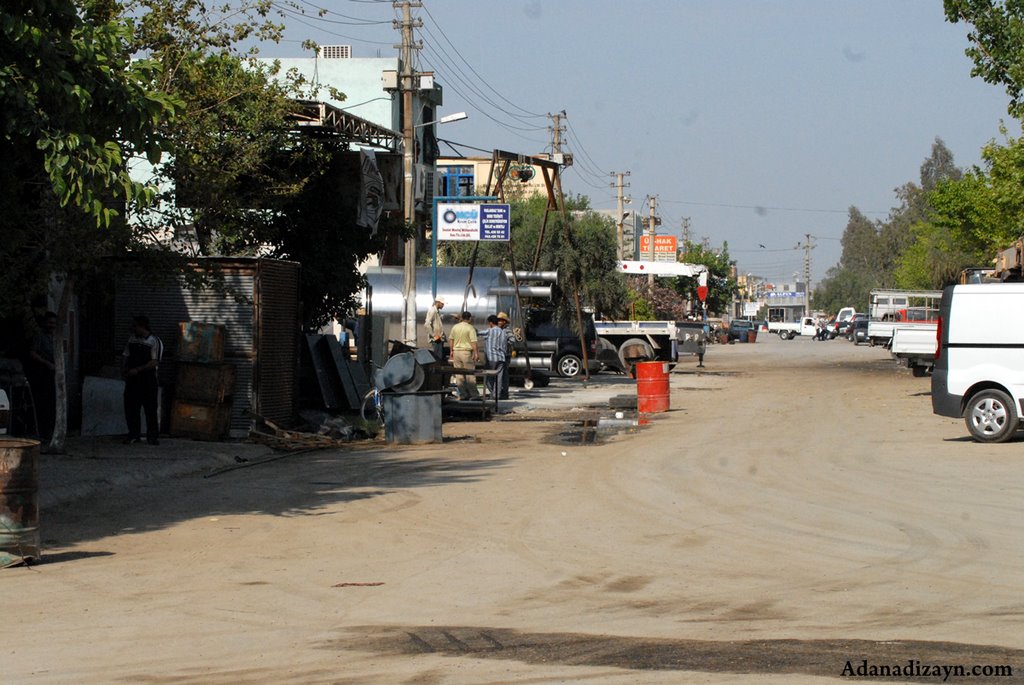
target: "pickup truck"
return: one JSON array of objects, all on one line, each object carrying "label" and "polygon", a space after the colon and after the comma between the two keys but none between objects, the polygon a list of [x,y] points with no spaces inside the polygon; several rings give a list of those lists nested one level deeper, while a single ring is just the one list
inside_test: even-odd
[{"label": "pickup truck", "polygon": [[595,331],[599,339],[598,360],[609,366],[615,367],[626,373],[631,373],[633,365],[639,361],[656,361],[677,362],[680,354],[695,354],[703,356],[706,344],[703,322],[653,321],[625,321],[597,320],[595,324]]},{"label": "pickup truck", "polygon": [[937,324],[931,323],[917,323],[915,324],[898,324],[894,327],[891,344],[891,354],[899,363],[907,366],[916,377],[922,377],[931,373],[935,360],[935,355],[937,344]]},{"label": "pickup truck", "polygon": [[933,324],[937,322],[938,311],[932,308],[922,307],[909,307],[904,309],[884,314],[880,319],[873,318],[869,320],[868,329],[868,341],[871,346],[880,345],[888,347],[891,343],[894,329],[898,325],[910,325]]},{"label": "pickup truck", "polygon": [[768,322],[768,329],[769,333],[774,333],[784,340],[790,340],[799,335],[805,335],[813,338],[817,333],[817,326],[815,317],[804,317],[798,322]]}]

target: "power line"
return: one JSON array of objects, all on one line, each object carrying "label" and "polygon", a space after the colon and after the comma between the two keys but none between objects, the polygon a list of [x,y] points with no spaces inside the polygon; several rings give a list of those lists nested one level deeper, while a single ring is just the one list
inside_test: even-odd
[{"label": "power line", "polygon": [[[498,119],[487,112],[479,106],[469,97],[452,84],[450,82],[446,87],[454,92],[466,101],[467,105],[479,113],[523,140],[539,145],[544,145],[546,142],[528,138],[517,131],[531,131],[536,129],[517,127],[509,124]],[[433,66],[429,61],[424,62],[433,70]]]},{"label": "power line", "polygon": [[581,142],[579,136],[572,125],[567,119],[567,126],[569,135],[575,140],[577,151],[581,154],[584,161],[588,163],[585,166],[589,165],[594,171],[596,176],[603,179],[605,173],[600,170],[600,165],[596,163]]},{"label": "power line", "polygon": [[289,16],[290,20],[322,33],[328,35],[364,44],[383,45],[392,46],[392,42],[376,41],[352,36],[331,31],[326,28],[312,24],[299,17],[305,17],[305,16],[287,8],[280,7],[277,3],[273,3],[273,6]]},{"label": "power line", "polygon": [[[318,11],[318,15],[312,18],[327,23],[353,26],[391,24],[391,21],[372,20],[354,17],[336,12],[327,9],[316,5],[306,0],[297,0],[302,4],[310,7]],[[339,16],[353,21],[347,21],[328,19],[327,15]],[[303,16],[307,16],[303,11],[296,9],[292,11],[300,12]],[[274,6],[280,8],[275,2]]]},{"label": "power line", "polygon": [[473,67],[471,63],[464,57],[458,49],[447,36],[441,27],[440,23],[433,17],[428,8],[424,4],[423,9],[433,22],[444,39],[462,61],[479,80],[500,98],[526,115],[532,118],[544,118],[545,115],[532,112],[523,108],[506,98],[489,84]]},{"label": "power line", "polygon": [[[831,209],[788,207],[779,207],[760,205],[744,205],[724,203],[714,203],[678,200],[664,200],[666,203],[739,209],[751,209],[757,211],[782,211],[816,213],[830,213],[847,214],[850,209]],[[889,211],[871,211],[859,210],[864,214],[889,214]]]},{"label": "power line", "polygon": [[[470,90],[482,100],[492,107],[515,119],[520,123],[524,123],[519,116],[503,108],[492,100],[469,81],[463,72],[456,66],[451,64],[443,54],[437,52],[428,44],[424,44],[424,50],[439,60],[446,66],[450,67],[453,73],[451,74],[457,81]],[[527,131],[543,130],[544,126],[516,126],[508,124],[518,130]]]}]

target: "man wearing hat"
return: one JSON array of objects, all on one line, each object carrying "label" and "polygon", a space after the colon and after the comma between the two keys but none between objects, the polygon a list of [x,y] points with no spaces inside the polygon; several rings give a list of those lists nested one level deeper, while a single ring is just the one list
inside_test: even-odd
[{"label": "man wearing hat", "polygon": [[431,349],[435,357],[440,361],[445,360],[444,347],[444,342],[445,336],[442,324],[442,320],[440,312],[446,303],[442,297],[435,297],[434,303],[428,309],[426,317],[425,326],[427,330],[427,335],[431,345]]},{"label": "man wearing hat", "polygon": [[507,327],[509,322],[508,313],[500,312],[494,318],[493,325],[488,329],[485,344],[485,350],[488,368],[498,372],[495,376],[486,378],[486,383],[489,391],[501,399],[508,399],[509,393],[509,380],[508,369],[510,338],[510,332]]}]

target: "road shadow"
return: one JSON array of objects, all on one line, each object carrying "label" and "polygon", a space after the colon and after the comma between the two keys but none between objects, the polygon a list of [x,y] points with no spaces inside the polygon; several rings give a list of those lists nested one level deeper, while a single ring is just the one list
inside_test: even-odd
[{"label": "road shadow", "polygon": [[[904,640],[816,639],[812,640],[784,639],[720,641],[650,638],[566,633],[540,633],[498,628],[464,626],[448,627],[395,626],[389,627],[369,626],[344,630],[345,635],[318,644],[324,650],[356,650],[389,655],[413,655],[432,654],[479,659],[509,659],[528,664],[607,667],[623,669],[764,675],[800,675],[839,678],[848,677],[885,682],[908,682],[920,679],[944,682],[1003,683],[1012,680],[1012,668],[1024,662],[1024,650],[977,644]],[[943,671],[943,667],[964,666],[965,674]],[[975,666],[990,669],[975,675],[969,671]]]},{"label": "road shadow", "polygon": [[[323,515],[337,506],[406,490],[474,482],[505,466],[505,458],[456,458],[442,446],[425,446],[418,456],[388,448],[319,451],[294,454],[221,473],[205,479],[203,472],[167,479],[157,479],[131,488],[105,491],[46,511],[40,524],[51,548],[79,544],[126,532],[137,533],[163,529],[185,521],[211,516],[256,515],[297,517]],[[46,561],[53,555],[63,561],[75,560],[74,552],[49,554],[44,551]]]}]

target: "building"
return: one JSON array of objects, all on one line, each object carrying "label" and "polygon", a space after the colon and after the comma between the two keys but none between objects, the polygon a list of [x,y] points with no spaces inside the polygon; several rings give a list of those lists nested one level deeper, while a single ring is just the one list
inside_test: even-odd
[{"label": "building", "polygon": [[[439,157],[436,162],[436,178],[437,196],[456,197],[481,196],[485,194],[489,182],[493,195],[496,181],[492,179],[493,167],[493,157],[475,156],[473,157]],[[505,187],[506,194],[527,196],[547,193],[541,168],[526,163],[518,164],[512,163],[509,169],[509,175]],[[546,158],[547,154],[539,154],[538,158]]]},{"label": "building", "polygon": [[[303,76],[312,87],[312,100],[337,110],[339,117],[351,116],[390,130],[400,138],[404,127],[402,97],[398,87],[402,65],[399,57],[354,58],[349,45],[320,46],[316,56],[263,61],[279,63],[282,77],[291,72]],[[422,226],[429,222],[433,198],[436,194],[435,167],[439,154],[436,132],[437,109],[443,104],[443,89],[435,80],[432,72],[417,72],[413,99],[414,173],[415,207],[418,223]],[[373,148],[372,144],[354,143],[351,148]],[[344,95],[344,99],[334,98],[332,90]]]}]

